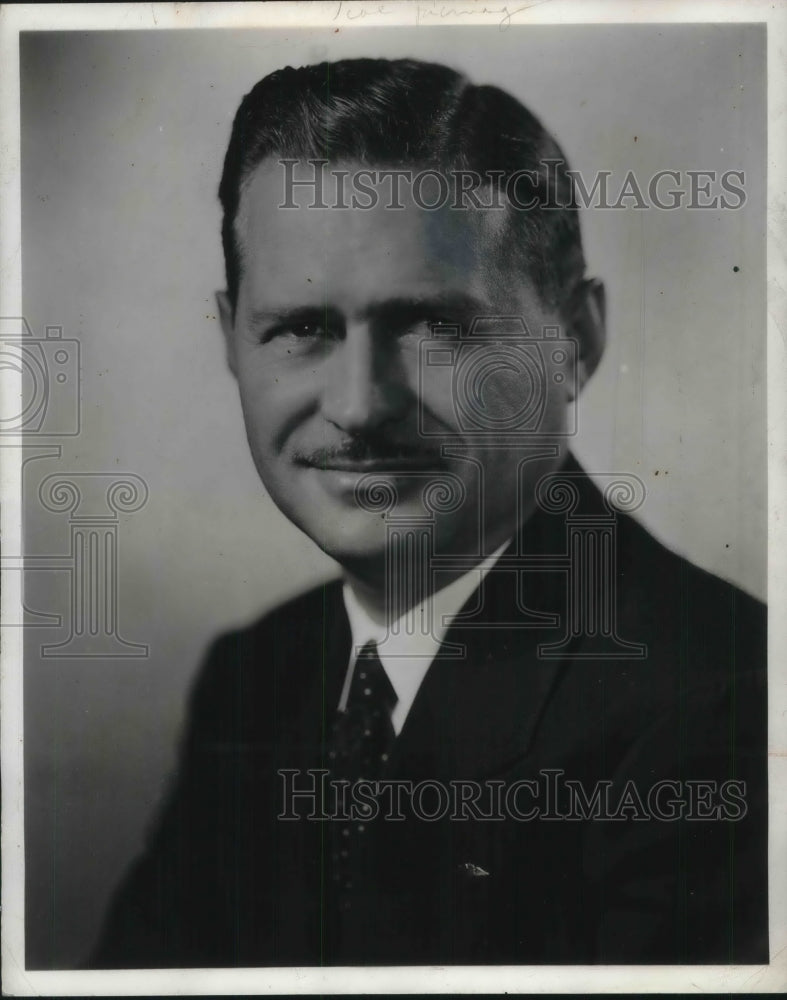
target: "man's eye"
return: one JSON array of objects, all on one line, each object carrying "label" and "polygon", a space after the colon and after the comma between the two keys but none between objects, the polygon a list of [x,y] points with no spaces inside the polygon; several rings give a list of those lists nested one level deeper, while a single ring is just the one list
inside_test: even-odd
[{"label": "man's eye", "polygon": [[438,333],[449,331],[453,332],[459,330],[460,326],[457,320],[443,317],[429,317],[426,322],[429,328],[432,333]]},{"label": "man's eye", "polygon": [[335,335],[332,328],[321,322],[303,321],[305,322],[290,322],[281,324],[268,331],[263,340],[268,341],[278,338],[287,337],[305,341],[317,341],[330,338]]},{"label": "man's eye", "polygon": [[292,335],[298,338],[319,338],[325,336],[326,332],[325,328],[322,324],[309,322],[289,324],[280,328],[280,332]]}]

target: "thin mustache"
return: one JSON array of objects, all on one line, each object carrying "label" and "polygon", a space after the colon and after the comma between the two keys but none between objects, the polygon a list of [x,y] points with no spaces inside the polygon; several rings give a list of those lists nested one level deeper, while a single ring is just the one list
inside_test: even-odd
[{"label": "thin mustache", "polygon": [[408,464],[441,463],[441,455],[433,449],[421,448],[382,440],[374,441],[360,439],[333,446],[319,448],[309,452],[296,452],[293,457],[297,463],[321,467],[325,467],[337,462],[356,463],[390,463],[399,461]]}]

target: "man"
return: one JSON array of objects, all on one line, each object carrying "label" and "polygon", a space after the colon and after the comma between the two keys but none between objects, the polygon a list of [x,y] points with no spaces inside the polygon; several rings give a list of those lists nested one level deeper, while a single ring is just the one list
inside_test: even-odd
[{"label": "man", "polygon": [[177,781],[145,851],[119,890],[91,964],[97,966],[767,962],[765,803],[764,614],[757,602],[670,553],[609,501],[621,482],[598,477],[603,496],[567,451],[578,393],[599,362],[604,344],[604,288],[585,276],[578,220],[564,157],[555,142],[519,103],[494,87],[476,87],[448,68],[411,61],[354,60],[273,73],[247,94],[236,116],[220,189],[228,289],[217,296],[229,364],[238,381],[250,448],[263,483],[285,515],[342,565],[345,580],[314,590],[214,645],[196,683]]}]

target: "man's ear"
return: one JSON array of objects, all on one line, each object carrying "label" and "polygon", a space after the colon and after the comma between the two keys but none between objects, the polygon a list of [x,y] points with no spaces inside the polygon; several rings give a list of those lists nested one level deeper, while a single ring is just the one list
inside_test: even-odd
[{"label": "man's ear", "polygon": [[216,300],[221,328],[224,336],[226,360],[229,368],[233,375],[237,378],[237,370],[234,343],[234,319],[233,310],[227,291],[216,291]]},{"label": "man's ear", "polygon": [[606,342],[606,297],[603,283],[597,279],[585,279],[580,282],[572,293],[564,311],[567,327],[567,335],[576,339],[578,348],[577,371],[577,384],[580,391],[592,375],[602,358]]}]

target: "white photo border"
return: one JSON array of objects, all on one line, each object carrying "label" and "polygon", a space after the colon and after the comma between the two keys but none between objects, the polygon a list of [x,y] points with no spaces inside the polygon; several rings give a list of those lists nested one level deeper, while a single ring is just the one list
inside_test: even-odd
[{"label": "white photo border", "polygon": [[[3,68],[0,108],[0,316],[21,316],[19,40],[20,31],[146,30],[303,27],[341,25],[341,29],[463,25],[634,23],[766,23],[768,69],[767,364],[769,485],[768,598],[772,611],[769,624],[769,848],[770,964],[766,966],[574,966],[221,969],[102,971],[27,971],[24,966],[24,831],[22,629],[3,628],[0,668],[0,701],[2,708],[2,970],[4,993],[11,995],[210,995],[435,993],[567,993],[780,992],[787,984],[787,670],[787,616],[776,611],[787,606],[787,329],[787,200],[782,179],[787,175],[787,133],[783,128],[787,99],[783,38],[787,38],[787,3],[758,0],[629,3],[624,0],[564,0],[428,2],[333,0],[319,3],[249,3],[4,5],[0,12],[0,64]],[[0,453],[0,489],[2,493],[2,536],[8,549],[21,552],[21,439],[5,438]],[[14,621],[21,608],[21,573],[3,573],[2,619]],[[13,412],[21,393],[0,400],[3,415]]]}]

